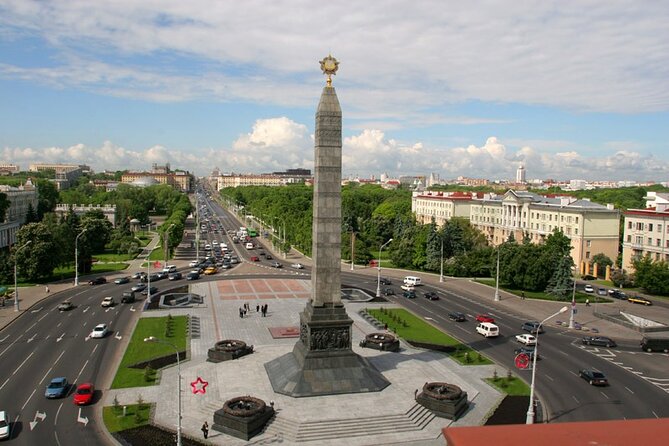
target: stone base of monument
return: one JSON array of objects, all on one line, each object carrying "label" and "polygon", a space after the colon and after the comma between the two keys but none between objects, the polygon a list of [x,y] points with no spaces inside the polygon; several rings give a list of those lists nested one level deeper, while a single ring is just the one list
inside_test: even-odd
[{"label": "stone base of monument", "polygon": [[217,410],[214,414],[214,422],[212,429],[247,441],[261,432],[266,424],[274,415],[274,411],[273,407],[269,407],[260,399],[248,396],[243,396],[226,401],[222,409]]},{"label": "stone base of monument", "polygon": [[400,347],[399,340],[392,335],[387,333],[371,333],[366,335],[365,339],[360,342],[360,346],[366,348],[370,348],[382,351],[390,351],[395,352],[399,351]]},{"label": "stone base of monument", "polygon": [[214,347],[208,350],[208,354],[207,361],[216,363],[236,359],[253,352],[253,346],[248,346],[245,342],[237,340],[224,340],[216,343]]},{"label": "stone base of monument", "polygon": [[391,383],[367,360],[352,351],[350,332],[352,323],[343,306],[335,306],[313,307],[309,301],[306,308],[300,315],[301,335],[292,352],[264,364],[269,378],[275,392],[294,397],[302,397],[328,395],[371,392],[381,391]]},{"label": "stone base of monument", "polygon": [[428,409],[436,415],[440,417],[455,420],[466,410],[468,406],[467,393],[463,391],[456,385],[440,382],[432,382],[424,384],[422,392],[417,395],[416,400],[419,404]]}]

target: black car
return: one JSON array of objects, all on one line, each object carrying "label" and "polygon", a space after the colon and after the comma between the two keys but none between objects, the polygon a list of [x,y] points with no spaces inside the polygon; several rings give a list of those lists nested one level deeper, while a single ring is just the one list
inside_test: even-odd
[{"label": "black car", "polygon": [[200,278],[200,274],[199,273],[195,271],[192,271],[188,273],[186,277],[186,280],[190,281],[192,280],[196,280]]},{"label": "black car", "polygon": [[168,280],[172,281],[182,279],[182,273],[179,272],[169,273]]},{"label": "black car", "polygon": [[439,297],[436,292],[428,291],[423,294],[424,297],[430,300],[439,300]]},{"label": "black car", "polygon": [[395,291],[391,288],[386,288],[383,290],[383,294],[387,296],[394,295],[395,295]]},{"label": "black car", "polygon": [[130,277],[133,279],[139,279],[147,274],[145,271],[140,271],[135,273]]},{"label": "black car", "polygon": [[280,263],[275,261],[276,262],[273,262],[271,266],[275,268],[281,268],[284,266]]},{"label": "black car", "polygon": [[627,299],[627,295],[623,292],[617,289],[609,289],[608,292],[610,296],[614,298],[623,300]]},{"label": "black car", "polygon": [[537,334],[537,330],[538,328],[538,333],[544,333],[544,327],[539,325],[541,324],[537,321],[530,321],[522,324],[521,329],[535,335]]},{"label": "black car", "polygon": [[[535,348],[533,347],[522,346],[522,347],[517,348],[513,351],[515,355],[522,354],[526,354],[531,360],[534,358],[535,352]],[[541,360],[541,356],[539,353],[537,356],[537,360]]]},{"label": "black car", "polygon": [[149,276],[144,276],[139,280],[144,283],[148,283],[150,281],[152,282],[160,280],[163,277],[159,277],[158,274],[152,274]]},{"label": "black car", "polygon": [[157,287],[151,286],[149,291],[149,289],[148,288],[141,291],[141,294],[146,295],[148,295],[150,290],[150,293],[152,295],[158,292],[158,291]]},{"label": "black car", "polygon": [[449,319],[450,319],[456,322],[462,322],[466,321],[466,318],[464,314],[460,312],[450,312],[448,315]]},{"label": "black car", "polygon": [[585,345],[591,345],[608,347],[609,348],[617,346],[616,342],[611,339],[607,337],[601,336],[586,336],[582,338],[582,343]]},{"label": "black car", "polygon": [[170,277],[169,276],[169,272],[165,271],[161,271],[157,273],[156,272],[156,276],[158,280],[162,279]]},{"label": "black car", "polygon": [[117,284],[125,284],[130,282],[130,277],[126,276],[125,277],[121,277],[114,280],[114,283]]},{"label": "black car", "polygon": [[390,285],[392,284],[391,280],[390,280],[386,278],[382,277],[379,279],[379,283],[383,285]]},{"label": "black car", "polygon": [[105,277],[98,277],[88,281],[89,286],[90,285],[94,285],[105,284],[107,281]]},{"label": "black car", "polygon": [[403,297],[411,299],[416,298],[416,295],[415,291],[404,291],[403,293]]},{"label": "black car", "polygon": [[270,255],[268,254],[265,256],[266,260],[271,260],[274,258]]},{"label": "black car", "polygon": [[589,382],[590,385],[594,385],[607,386],[608,384],[608,380],[605,375],[601,372],[589,369],[583,369],[579,371],[579,376]]}]

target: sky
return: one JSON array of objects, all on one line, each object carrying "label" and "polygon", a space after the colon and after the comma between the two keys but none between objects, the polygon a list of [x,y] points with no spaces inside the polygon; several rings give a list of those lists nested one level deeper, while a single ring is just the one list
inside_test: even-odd
[{"label": "sky", "polygon": [[669,0],[412,1],[372,0],[364,1],[152,0],[1,0],[0,11],[0,162],[19,164],[24,171],[33,162],[87,163],[95,170],[149,170],[154,162],[206,176],[217,166],[222,172],[263,173],[295,168],[313,168],[314,115],[325,80],[318,62],[330,53],[341,62],[333,81],[343,112],[343,175],[363,177],[437,174],[441,179],[464,177],[511,180],[522,162],[528,179],[669,181]]}]

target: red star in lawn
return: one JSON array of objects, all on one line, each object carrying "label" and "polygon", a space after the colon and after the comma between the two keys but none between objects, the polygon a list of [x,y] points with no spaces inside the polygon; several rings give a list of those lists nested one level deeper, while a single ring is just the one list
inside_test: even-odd
[{"label": "red star in lawn", "polygon": [[205,381],[203,381],[201,377],[197,377],[197,380],[190,383],[190,384],[192,388],[192,393],[195,394],[201,393],[204,394],[206,393],[206,387],[207,387],[209,383]]}]

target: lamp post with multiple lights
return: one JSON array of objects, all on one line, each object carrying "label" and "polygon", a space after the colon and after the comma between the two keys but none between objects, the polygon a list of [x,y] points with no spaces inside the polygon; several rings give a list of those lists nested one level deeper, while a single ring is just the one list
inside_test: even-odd
[{"label": "lamp post with multiple lights", "polygon": [[380,279],[381,277],[381,252],[383,248],[391,242],[394,240],[391,237],[389,240],[380,246],[379,253],[377,268],[377,284],[376,297],[381,297]]},{"label": "lamp post with multiple lights", "polygon": [[33,241],[29,240],[23,245],[18,248],[14,253],[15,257],[14,274],[14,308],[15,312],[20,312],[19,305],[19,295],[17,283],[17,269],[18,255],[19,251],[29,245]]},{"label": "lamp post with multiple lights", "polygon": [[77,286],[79,285],[78,264],[78,240],[87,230],[85,227],[75,238],[75,278],[74,285]]}]

